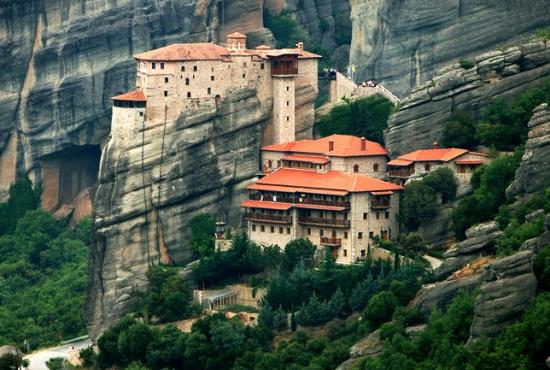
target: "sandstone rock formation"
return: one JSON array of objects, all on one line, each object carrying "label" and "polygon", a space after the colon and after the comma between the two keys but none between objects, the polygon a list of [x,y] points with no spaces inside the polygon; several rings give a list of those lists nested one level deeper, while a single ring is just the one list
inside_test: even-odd
[{"label": "sandstone rock formation", "polygon": [[199,109],[187,111],[174,122],[156,124],[143,128],[134,139],[124,143],[109,141],[102,156],[99,184],[95,200],[95,228],[92,256],[90,261],[87,312],[90,334],[93,339],[104,329],[115,322],[131,308],[138,290],[145,286],[147,269],[162,262],[183,264],[189,261],[191,252],[186,242],[189,235],[186,223],[198,212],[210,212],[226,219],[233,227],[240,222],[240,212],[238,206],[244,197],[246,186],[259,170],[259,150],[262,138],[262,129],[266,124],[270,109],[261,105],[254,89],[244,89],[226,98],[218,108],[206,103]]},{"label": "sandstone rock formation", "polygon": [[[3,72],[0,78],[0,192],[5,191],[14,178],[17,171],[26,171],[34,181],[42,181],[42,159],[65,150],[86,145],[102,145],[109,134],[111,106],[110,97],[129,90],[134,86],[135,70],[134,54],[174,42],[219,41],[227,32],[263,32],[263,4],[256,0],[244,0],[217,2],[205,0],[106,0],[61,2],[32,0],[4,1],[0,6],[0,66]],[[45,187],[46,197],[51,189]],[[61,158],[67,158],[70,154],[64,153]]]},{"label": "sandstone rock formation", "polygon": [[533,253],[529,251],[522,251],[510,256],[500,259],[489,265],[483,275],[483,282],[480,287],[480,291],[476,299],[474,310],[474,317],[470,332],[470,342],[482,336],[494,336],[507,326],[519,319],[529,307],[532,299],[536,295],[537,281],[532,268],[532,261]]},{"label": "sandstone rock formation", "polygon": [[400,1],[394,0],[351,0],[351,14],[353,29],[350,62],[357,66],[357,77],[359,81],[373,79],[381,81],[391,90],[399,96],[406,96],[414,88],[433,78],[435,72],[446,65],[493,48],[498,45],[534,31],[550,24],[547,0],[525,0],[511,1],[489,0],[484,1],[444,0],[435,1],[423,0]]},{"label": "sandstone rock formation", "polygon": [[546,104],[542,104],[534,110],[534,114],[528,125],[529,128],[528,139],[525,145],[525,151],[520,166],[516,172],[515,179],[508,188],[506,194],[509,198],[519,194],[526,195],[544,191],[546,187],[550,186],[550,110]]},{"label": "sandstone rock formation", "polygon": [[448,118],[456,110],[466,111],[476,118],[480,110],[489,99],[512,97],[540,83],[550,76],[550,41],[534,40],[519,45],[486,53],[475,58],[475,66],[468,69],[463,68],[457,64],[444,69],[432,80],[417,89],[409,96],[402,100],[399,110],[390,117],[385,135],[386,146],[392,155],[398,155],[418,149],[431,147],[434,141],[440,141]]}]

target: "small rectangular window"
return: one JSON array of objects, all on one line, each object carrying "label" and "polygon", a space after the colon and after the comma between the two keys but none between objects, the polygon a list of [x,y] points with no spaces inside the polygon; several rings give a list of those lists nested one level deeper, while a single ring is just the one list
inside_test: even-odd
[{"label": "small rectangular window", "polygon": [[191,98],[191,92],[187,92],[187,97],[190,98]]},{"label": "small rectangular window", "polygon": [[164,96],[167,97],[168,95],[168,91],[164,91]]},{"label": "small rectangular window", "polygon": [[361,252],[361,257],[365,257],[365,254],[366,256],[365,250],[361,250],[360,254]]},{"label": "small rectangular window", "polygon": [[165,83],[168,83],[169,82],[169,78],[167,77],[165,77],[164,80]]},{"label": "small rectangular window", "polygon": [[344,239],[348,239],[348,233],[346,230],[344,233]]},{"label": "small rectangular window", "polygon": [[324,231],[325,230],[321,229],[319,231],[320,236],[324,236]]},{"label": "small rectangular window", "polygon": [[193,66],[193,71],[195,71],[195,73],[198,69],[198,67],[197,66]]},{"label": "small rectangular window", "polygon": [[343,252],[344,257],[347,257],[347,249],[344,249]]},{"label": "small rectangular window", "polygon": [[265,226],[263,225],[262,224],[260,228],[261,232],[264,232],[265,230]]},{"label": "small rectangular window", "polygon": [[156,63],[154,62],[152,62],[152,69],[156,69]]},{"label": "small rectangular window", "polygon": [[376,218],[378,221],[379,217],[379,212],[376,212]]},{"label": "small rectangular window", "polygon": [[362,239],[363,237],[363,233],[362,232],[358,232],[358,239]]},{"label": "small rectangular window", "polygon": [[289,234],[291,233],[291,229],[289,228],[286,229],[288,235]]},{"label": "small rectangular window", "polygon": [[367,213],[363,213],[363,220],[366,220],[367,218]]},{"label": "small rectangular window", "polygon": [[253,224],[251,227],[252,231],[255,231],[256,229],[256,225]]},{"label": "small rectangular window", "polygon": [[282,234],[283,232],[283,227],[279,227],[279,233]]},{"label": "small rectangular window", "polygon": [[370,239],[374,238],[374,232],[372,231],[369,232],[369,237]]},{"label": "small rectangular window", "polygon": [[211,81],[215,81],[215,76],[211,76]]},{"label": "small rectangular window", "polygon": [[264,64],[264,63],[261,63],[260,67],[263,71],[265,67]]},{"label": "small rectangular window", "polygon": [[288,116],[287,115],[286,120],[289,121],[290,117]]},{"label": "small rectangular window", "polygon": [[289,101],[286,101],[286,105],[289,106]]},{"label": "small rectangular window", "polygon": [[139,112],[140,117],[141,116],[144,116],[144,112]]},{"label": "small rectangular window", "polygon": [[246,78],[246,74],[243,73],[242,76],[242,78]]},{"label": "small rectangular window", "polygon": [[182,72],[185,72],[185,66],[182,66],[181,69]]},{"label": "small rectangular window", "polygon": [[311,235],[311,228],[308,228],[307,231],[307,235]]},{"label": "small rectangular window", "polygon": [[289,91],[289,86],[288,87],[287,85],[286,90]]},{"label": "small rectangular window", "polygon": [[385,218],[388,219],[389,219],[389,213],[387,210],[385,213]]},{"label": "small rectangular window", "polygon": [[270,228],[270,232],[273,233],[275,232],[275,230],[274,226],[271,226]]},{"label": "small rectangular window", "polygon": [[210,95],[211,93],[211,87],[208,87],[207,90],[207,94]]},{"label": "small rectangular window", "polygon": [[164,64],[162,61],[160,64],[160,69],[163,70],[164,68]]}]

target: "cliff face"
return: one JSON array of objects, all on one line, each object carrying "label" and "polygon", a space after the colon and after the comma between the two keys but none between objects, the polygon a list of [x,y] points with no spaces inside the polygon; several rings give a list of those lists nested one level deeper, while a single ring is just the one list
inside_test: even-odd
[{"label": "cliff face", "polygon": [[409,96],[401,101],[398,111],[390,117],[385,135],[386,146],[393,156],[422,148],[431,147],[434,141],[440,141],[449,116],[456,110],[466,111],[475,117],[488,100],[501,97],[505,98],[512,97],[540,83],[550,76],[550,41],[534,40],[520,45],[486,53],[475,58],[474,68],[467,69],[461,68],[458,64],[443,69],[435,78],[416,90]]},{"label": "cliff face", "polygon": [[259,151],[264,127],[270,111],[261,105],[254,90],[247,89],[233,94],[218,107],[208,104],[199,109],[187,111],[174,122],[156,123],[140,131],[133,140],[125,142],[108,141],[102,157],[99,185],[95,199],[95,229],[92,256],[90,263],[87,311],[90,335],[93,339],[105,328],[115,322],[126,313],[134,302],[136,291],[144,287],[149,266],[172,262],[180,264],[190,261],[190,251],[186,242],[188,238],[187,222],[197,213],[208,212],[226,218],[233,227],[239,222],[238,204],[244,199],[246,186],[259,170]]},{"label": "cliff face", "polygon": [[516,38],[550,24],[548,14],[549,0],[523,0],[511,1],[489,0],[484,1],[466,0],[441,0],[437,1],[423,0],[404,1],[400,0],[350,0],[353,31],[350,60],[357,68],[357,80],[377,79],[399,96],[407,95],[411,90],[434,77],[434,72],[446,65],[490,49],[499,44]]},{"label": "cliff face", "polygon": [[[44,180],[42,159],[53,154],[64,157],[63,150],[88,145],[98,145],[104,142],[110,130],[111,96],[133,88],[135,80],[135,63],[131,55],[174,42],[218,41],[223,33],[234,31],[249,32],[262,30],[262,3],[255,0],[225,1],[226,5],[223,12],[219,3],[207,0],[94,0],[60,1],[19,0],[1,2],[0,7],[0,67],[3,72],[0,76],[0,192],[6,190],[18,171],[26,171],[34,181]],[[57,186],[60,182],[46,173],[47,181]],[[46,196],[51,189],[45,188]]]}]

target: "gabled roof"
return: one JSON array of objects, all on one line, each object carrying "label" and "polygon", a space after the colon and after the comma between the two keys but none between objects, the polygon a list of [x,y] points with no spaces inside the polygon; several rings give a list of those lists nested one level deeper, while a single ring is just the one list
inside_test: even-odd
[{"label": "gabled roof", "polygon": [[287,168],[282,167],[267,175],[256,182],[256,184],[306,188],[334,190],[353,192],[361,192],[380,191],[399,190],[403,189],[401,186],[377,179],[354,173],[350,174],[338,171],[318,172],[310,170]]},{"label": "gabled roof", "polygon": [[[315,140],[303,140],[264,146],[261,150],[270,151],[309,154],[319,154],[329,156],[343,157],[360,156],[385,156],[389,153],[381,144],[372,141],[365,140],[365,150],[361,150],[361,138],[349,135],[337,135],[335,134],[327,137]],[[329,142],[334,142],[334,149],[329,152]]]},{"label": "gabled roof", "polygon": [[469,151],[465,149],[455,148],[436,148],[434,149],[423,149],[408,153],[401,156],[389,162],[388,165],[404,165],[402,164],[398,164],[404,162],[402,161],[419,162],[433,161],[442,162],[447,162],[464,154]]},{"label": "gabled roof", "polygon": [[156,61],[176,61],[199,60],[221,60],[229,56],[230,52],[224,47],[211,43],[188,43],[184,44],[174,44],[163,47],[135,55],[134,57],[139,60]]},{"label": "gabled roof", "polygon": [[147,100],[144,94],[141,90],[137,90],[130,91],[128,92],[111,98],[112,100],[129,101],[135,101],[146,102]]}]

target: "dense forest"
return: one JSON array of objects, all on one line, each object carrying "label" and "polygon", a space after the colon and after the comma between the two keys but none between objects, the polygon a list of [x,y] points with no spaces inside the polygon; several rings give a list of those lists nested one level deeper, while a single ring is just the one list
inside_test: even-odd
[{"label": "dense forest", "polygon": [[87,266],[92,225],[90,219],[84,219],[74,228],[69,228],[66,220],[55,220],[51,214],[38,209],[40,190],[32,188],[31,182],[26,178],[22,177],[13,184],[9,191],[9,201],[0,205],[0,345],[15,344],[26,349],[32,349],[75,337],[86,333],[83,315],[83,306],[86,288]]}]

